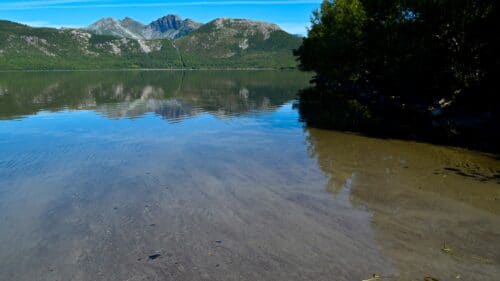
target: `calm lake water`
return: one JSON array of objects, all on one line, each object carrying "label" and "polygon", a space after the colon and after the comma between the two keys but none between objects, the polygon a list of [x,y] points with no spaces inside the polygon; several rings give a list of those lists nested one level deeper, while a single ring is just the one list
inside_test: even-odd
[{"label": "calm lake water", "polygon": [[500,280],[500,161],[488,155],[459,149],[405,141],[377,139],[345,133],[305,127],[293,105],[298,90],[308,85],[309,76],[296,72],[210,72],[206,71],[170,72],[122,72],[0,73],[0,280],[347,280],[364,280],[377,273],[385,280],[422,280],[427,276],[442,280]]}]

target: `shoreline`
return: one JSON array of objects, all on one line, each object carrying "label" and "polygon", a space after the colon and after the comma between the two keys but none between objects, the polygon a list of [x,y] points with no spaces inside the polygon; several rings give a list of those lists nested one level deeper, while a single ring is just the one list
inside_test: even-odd
[{"label": "shoreline", "polygon": [[419,110],[418,104],[410,104],[404,109],[395,104],[385,103],[374,104],[371,100],[362,97],[337,95],[313,87],[299,92],[298,101],[295,105],[299,112],[300,118],[307,127],[352,133],[382,139],[394,139],[427,143],[444,146],[460,148],[492,155],[496,158],[500,158],[500,147],[498,143],[500,136],[495,129],[497,117],[493,114],[487,118],[476,112],[460,111],[456,110],[435,115],[428,111]]},{"label": "shoreline", "polygon": [[101,71],[105,72],[124,71],[299,71],[299,68],[115,68],[108,68],[104,69],[43,69],[32,69],[4,70],[0,70],[0,73],[25,72],[96,72]]}]

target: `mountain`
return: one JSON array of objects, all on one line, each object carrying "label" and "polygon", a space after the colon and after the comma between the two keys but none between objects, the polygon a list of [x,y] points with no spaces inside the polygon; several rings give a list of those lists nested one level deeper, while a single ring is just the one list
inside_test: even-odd
[{"label": "mountain", "polygon": [[135,34],[142,34],[143,31],[145,27],[145,25],[128,17],[125,17],[124,19],[120,21],[120,24],[125,28],[131,32]]},{"label": "mountain", "polygon": [[153,22],[146,26],[142,33],[145,38],[152,39],[166,38],[170,39],[174,39],[179,38],[186,35],[199,28],[202,24],[193,21],[189,19],[183,20],[178,16],[174,15],[168,15]]},{"label": "mountain", "polygon": [[236,67],[242,63],[248,66],[253,66],[258,67],[262,61],[266,61],[271,64],[278,65],[281,63],[293,65],[292,50],[298,47],[301,43],[301,39],[287,33],[274,24],[243,19],[235,19],[219,18],[204,25],[195,31],[188,35],[179,39],[175,42],[176,46],[183,51],[183,58],[185,63],[189,65],[211,65],[220,66],[229,64]]},{"label": "mountain", "polygon": [[[151,25],[145,26],[129,18],[121,20],[107,19],[101,20],[90,27],[94,29],[69,29],[35,28],[7,21],[0,21],[0,70],[25,69],[74,69],[159,68],[293,68],[297,65],[291,50],[298,48],[302,39],[296,36],[288,34],[273,24],[242,19],[217,19],[201,26],[189,20],[182,20],[174,16],[168,16],[155,22]],[[176,38],[174,39],[146,39],[142,30],[153,30],[162,36]]]},{"label": "mountain", "polygon": [[89,26],[87,30],[100,35],[111,35],[119,37],[134,39],[175,39],[186,35],[199,28],[202,24],[193,21],[189,19],[184,20],[176,15],[168,15],[154,21],[147,25],[145,25],[132,19],[127,17],[122,20],[116,20],[112,18],[104,18]]},{"label": "mountain", "polygon": [[99,35],[110,35],[120,37],[135,39],[145,39],[142,34],[142,30],[146,27],[140,23],[129,18],[126,18],[122,20],[116,20],[112,18],[106,18],[98,21],[88,27],[87,29],[92,32]]},{"label": "mountain", "polygon": [[133,68],[165,68],[182,67],[183,65],[179,52],[171,40],[137,40],[126,38],[121,38],[109,35],[98,35],[85,30],[74,29],[35,28],[24,25],[6,21],[0,21],[0,70],[21,69],[72,69]]}]

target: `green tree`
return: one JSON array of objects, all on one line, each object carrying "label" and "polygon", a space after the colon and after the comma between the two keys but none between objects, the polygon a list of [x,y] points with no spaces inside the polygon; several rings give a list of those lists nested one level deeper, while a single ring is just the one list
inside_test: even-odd
[{"label": "green tree", "polygon": [[[362,127],[380,131],[384,129],[373,125],[373,121],[382,126],[397,121],[391,128],[404,127],[407,135],[415,135],[415,128],[419,127],[421,132],[433,129],[448,139],[452,135],[463,137],[476,135],[485,137],[480,141],[500,140],[500,132],[497,128],[500,120],[500,98],[498,87],[500,56],[498,39],[500,2],[495,0],[329,0],[323,2],[319,10],[312,13],[312,26],[302,44],[295,52],[302,69],[316,72],[315,89],[301,92],[302,112],[316,113],[323,110],[322,116],[338,116],[341,111],[338,105],[346,105],[345,116],[352,119],[353,115],[346,114],[353,109]],[[336,112],[323,114],[325,111]]]},{"label": "green tree", "polygon": [[496,33],[499,27],[498,2],[493,0],[398,0],[394,1],[374,0],[325,0],[319,9],[313,13],[312,26],[302,45],[295,53],[299,60],[301,69],[317,72],[317,82],[324,84],[333,89],[361,90],[375,98],[382,96],[393,97],[402,104],[413,104],[422,107],[432,107],[439,101],[446,100],[446,104],[462,104],[467,103],[469,108],[481,105],[472,101],[477,100],[495,101],[487,106],[492,110],[490,105],[497,106],[496,82],[500,60]]},{"label": "green tree", "polygon": [[300,58],[300,68],[307,71],[316,71],[319,76],[332,79],[336,82],[355,81],[359,78],[362,71],[361,54],[360,49],[366,20],[366,16],[360,1],[358,0],[325,0],[321,5],[321,9],[314,11],[312,21],[312,26],[308,33],[308,37],[304,39],[301,47],[294,54]]}]

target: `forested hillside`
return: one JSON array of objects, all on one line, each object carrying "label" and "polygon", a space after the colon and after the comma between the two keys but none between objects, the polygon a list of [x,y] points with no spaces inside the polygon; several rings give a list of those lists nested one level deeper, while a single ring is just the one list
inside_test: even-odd
[{"label": "forested hillside", "polygon": [[[73,29],[33,28],[28,26],[6,21],[0,21],[0,70],[82,69],[154,68],[294,68],[297,64],[291,52],[300,45],[301,39],[282,31],[278,26],[266,23],[245,20],[217,19],[174,40],[166,39],[134,39],[115,35],[97,34],[91,30]],[[123,21],[131,23],[129,19]],[[168,34],[174,34],[170,30]]]}]

